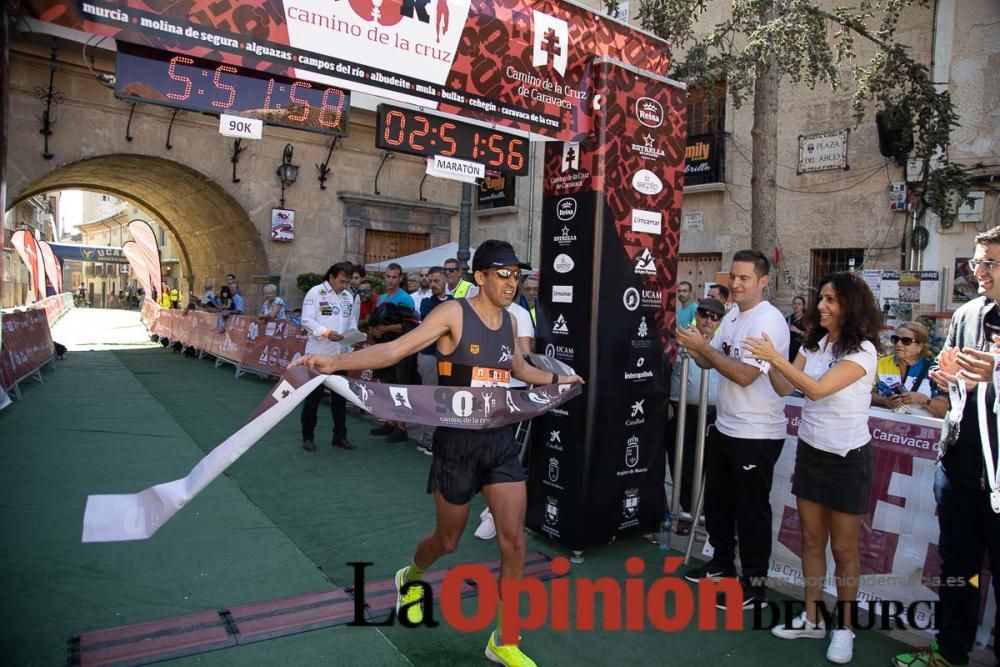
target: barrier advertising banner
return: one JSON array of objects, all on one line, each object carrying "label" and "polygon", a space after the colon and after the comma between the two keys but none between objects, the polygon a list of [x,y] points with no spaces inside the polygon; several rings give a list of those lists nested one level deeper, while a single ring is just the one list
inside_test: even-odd
[{"label": "barrier advertising banner", "polygon": [[23,378],[35,372],[54,357],[54,349],[45,310],[32,308],[24,311],[5,312],[0,325],[3,329],[3,349],[0,353],[0,386],[8,389]]},{"label": "barrier advertising banner", "polygon": [[43,263],[47,280],[53,291],[53,295],[59,295],[62,291],[62,268],[55,256],[49,243],[45,241],[38,241],[39,250]]},{"label": "barrier advertising banner", "polygon": [[135,243],[139,245],[139,252],[135,260],[144,268],[140,275],[145,275],[147,282],[141,284],[148,295],[159,291],[162,283],[160,257],[160,253],[155,234],[150,225],[142,220],[136,219],[128,222],[128,229]]},{"label": "barrier advertising banner", "polygon": [[595,61],[594,92],[604,102],[595,120],[597,130],[591,143],[550,143],[546,145],[541,254],[541,291],[536,338],[540,351],[575,368],[586,380],[584,399],[542,416],[533,423],[530,460],[528,525],[575,549],[606,543],[616,537],[655,530],[664,510],[664,436],[668,380],[662,373],[663,350],[674,324],[674,300],[685,143],[684,88],[655,76],[627,71],[622,62]]},{"label": "barrier advertising banner", "polygon": [[45,270],[39,247],[33,235],[23,230],[18,230],[11,235],[11,243],[28,269],[31,277],[32,287],[32,293],[36,302],[45,298]]},{"label": "barrier advertising banner", "polygon": [[[921,601],[937,599],[942,569],[938,549],[939,530],[934,488],[938,444],[942,421],[933,418],[872,409],[869,421],[874,457],[871,505],[868,513],[863,517],[859,546],[861,565],[859,600],[863,603],[882,600],[898,601],[907,608]],[[802,586],[804,582],[801,563],[801,529],[796,500],[791,492],[802,399],[788,398],[785,411],[788,422],[785,446],[775,467],[771,497],[774,536],[769,576]],[[992,601],[991,573],[986,569],[980,581],[982,600],[980,622],[986,621],[980,632],[980,638],[985,645],[993,615],[988,609]],[[916,613],[917,626],[930,627],[933,621],[931,609],[924,604]],[[832,574],[835,570],[832,553],[828,552],[826,592],[836,595]]]},{"label": "barrier advertising banner", "polygon": [[291,361],[304,353],[306,334],[302,328],[287,321],[261,320],[247,316],[232,315],[224,318],[222,331],[218,330],[219,316],[212,312],[192,310],[163,309],[148,299],[143,307],[142,318],[152,333],[173,342],[194,348],[236,365],[239,373],[252,372],[280,377]]},{"label": "barrier advertising banner", "polygon": [[[38,19],[164,51],[231,64],[242,68],[340,86],[563,140],[580,138],[592,129],[594,109],[591,63],[595,57],[613,56],[632,66],[655,72],[667,72],[670,47],[662,40],[605,16],[559,0],[513,0],[501,3],[484,0],[439,0],[435,3],[404,0],[248,0],[241,2],[193,0],[182,5],[144,0],[77,2],[70,0],[30,0],[25,4]],[[184,87],[171,94],[183,95]]]}]

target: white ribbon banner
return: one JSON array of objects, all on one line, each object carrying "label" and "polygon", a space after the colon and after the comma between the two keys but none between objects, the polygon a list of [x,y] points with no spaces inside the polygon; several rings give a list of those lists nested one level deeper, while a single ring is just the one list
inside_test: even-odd
[{"label": "white ribbon banner", "polygon": [[104,542],[148,539],[192,499],[284,418],[320,384],[324,384],[356,405],[378,417],[428,425],[475,430],[498,427],[532,418],[564,403],[582,393],[580,385],[549,385],[535,388],[511,389],[504,387],[447,387],[408,385],[397,386],[352,380],[336,375],[320,375],[304,367],[296,367],[286,372],[253,414],[249,422],[208,454],[184,478],[156,485],[134,494],[92,495],[88,497],[83,522],[82,542]]}]

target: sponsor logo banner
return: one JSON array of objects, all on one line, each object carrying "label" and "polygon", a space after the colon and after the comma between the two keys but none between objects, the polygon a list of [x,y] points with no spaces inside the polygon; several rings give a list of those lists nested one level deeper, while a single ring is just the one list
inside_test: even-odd
[{"label": "sponsor logo banner", "polygon": [[[261,0],[209,3],[154,3],[143,0],[83,3],[72,0],[27,0],[26,5],[35,17],[76,29],[176,53],[207,58],[245,68],[339,86],[566,140],[588,134],[593,125],[593,110],[601,106],[590,96],[592,61],[605,55],[627,60],[630,65],[649,71],[668,71],[669,51],[661,40],[572,4],[520,0],[492,5],[487,13],[467,0],[450,0],[435,3],[392,0],[298,0],[284,3]],[[658,128],[664,121],[663,107],[648,98],[636,106],[642,124]]]},{"label": "sponsor logo banner", "polygon": [[635,173],[632,179],[632,186],[638,192],[648,195],[655,195],[660,193],[663,189],[663,184],[659,177],[651,171],[646,169],[641,169]]},{"label": "sponsor logo banner", "polygon": [[631,230],[635,232],[659,235],[662,231],[662,213],[635,209],[632,212]]},{"label": "sponsor logo banner", "polygon": [[[102,542],[147,539],[286,416],[320,384],[324,384],[354,404],[380,418],[391,419],[405,412],[407,421],[420,424],[470,429],[493,428],[535,417],[580,395],[582,387],[551,385],[527,389],[397,386],[352,380],[339,376],[320,375],[302,366],[287,371],[255,410],[247,424],[206,455],[185,478],[157,485],[136,494],[94,495],[88,497],[84,518],[83,542]],[[500,397],[501,392],[508,392],[506,400]]]},{"label": "sponsor logo banner", "polygon": [[562,286],[554,285],[552,289],[552,303],[573,303],[573,286]]}]

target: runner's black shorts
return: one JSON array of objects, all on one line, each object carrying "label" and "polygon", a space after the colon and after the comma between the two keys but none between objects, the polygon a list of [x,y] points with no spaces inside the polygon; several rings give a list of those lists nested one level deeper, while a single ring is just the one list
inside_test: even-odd
[{"label": "runner's black shorts", "polygon": [[845,456],[820,450],[799,438],[794,469],[792,488],[793,495],[819,504],[838,512],[854,515],[866,515],[870,511],[873,476],[873,446],[869,443],[849,451]]},{"label": "runner's black shorts", "polygon": [[519,459],[520,447],[514,437],[514,427],[509,427],[480,431],[439,427],[435,430],[433,440],[433,460],[428,477],[427,492],[439,491],[446,501],[455,505],[465,505],[486,485],[510,482],[522,482],[526,480],[526,473]]}]

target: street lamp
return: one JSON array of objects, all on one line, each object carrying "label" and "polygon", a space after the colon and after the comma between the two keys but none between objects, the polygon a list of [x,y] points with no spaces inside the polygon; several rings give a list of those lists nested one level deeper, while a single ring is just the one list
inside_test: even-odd
[{"label": "street lamp", "polygon": [[286,144],[283,153],[282,163],[278,168],[276,173],[280,180],[281,184],[281,189],[280,208],[285,209],[285,188],[296,182],[299,166],[292,164],[293,150],[292,144]]}]

